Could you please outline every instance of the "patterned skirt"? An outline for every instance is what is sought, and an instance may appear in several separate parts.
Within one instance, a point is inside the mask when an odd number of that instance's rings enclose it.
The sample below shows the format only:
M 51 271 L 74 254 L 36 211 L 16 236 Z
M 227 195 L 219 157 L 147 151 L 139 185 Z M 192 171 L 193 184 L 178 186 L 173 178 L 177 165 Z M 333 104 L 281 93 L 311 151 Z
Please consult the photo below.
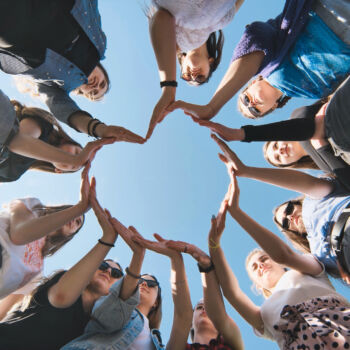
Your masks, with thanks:
M 275 325 L 274 329 L 282 333 L 284 340 L 284 345 L 283 350 L 319 350 L 350 349 L 350 307 L 343 302 L 333 297 L 318 297 L 293 306 L 286 305 L 281 312 L 281 324 Z

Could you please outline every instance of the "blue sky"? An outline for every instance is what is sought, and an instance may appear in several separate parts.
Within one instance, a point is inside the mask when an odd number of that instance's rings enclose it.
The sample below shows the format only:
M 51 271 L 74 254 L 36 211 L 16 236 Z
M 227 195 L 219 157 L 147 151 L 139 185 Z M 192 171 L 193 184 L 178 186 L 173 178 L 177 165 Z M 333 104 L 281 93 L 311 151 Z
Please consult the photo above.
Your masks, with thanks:
M 155 231 L 167 238 L 189 241 L 207 251 L 206 240 L 212 214 L 216 214 L 229 182 L 225 167 L 217 156 L 218 148 L 209 136 L 209 131 L 196 125 L 179 110 L 167 117 L 156 129 L 151 139 L 143 146 L 118 142 L 101 150 L 93 163 L 91 173 L 97 178 L 97 192 L 101 204 L 126 225 L 133 225 L 148 239 Z M 104 29 L 108 39 L 108 45 L 104 64 L 109 72 L 112 83 L 112 89 L 103 102 L 93 103 L 75 96 L 79 105 L 94 116 L 110 124 L 120 125 L 145 136 L 153 108 L 161 93 L 156 63 L 148 34 L 148 23 L 143 11 L 145 3 L 141 1 L 124 1 L 100 0 L 99 5 Z M 177 90 L 177 99 L 203 104 L 209 101 L 229 64 L 234 47 L 247 24 L 255 20 L 265 20 L 278 14 L 282 9 L 284 2 L 272 0 L 246 0 L 231 24 L 225 30 L 225 46 L 221 65 L 208 84 L 198 88 L 190 87 L 181 81 Z M 14 183 L 0 185 L 1 203 L 5 203 L 12 199 L 29 196 L 38 197 L 45 204 L 76 203 L 79 197 L 80 174 L 55 175 L 28 171 L 20 180 Z M 295 193 L 247 179 L 239 179 L 241 207 L 256 220 L 274 232 L 278 232 L 272 220 L 272 209 L 287 199 L 294 197 Z M 244 268 L 245 256 L 257 245 L 228 215 L 226 229 L 222 241 L 228 261 L 239 279 L 242 289 L 259 305 L 264 300 L 251 291 L 251 285 Z M 85 226 L 76 238 L 53 257 L 46 260 L 45 275 L 59 268 L 69 268 L 91 249 L 102 233 L 93 214 L 89 211 Z M 169 338 L 173 309 L 169 282 L 170 264 L 169 258 L 147 251 L 143 271 L 155 274 L 161 283 L 163 292 L 163 319 L 161 327 L 164 343 Z M 277 349 L 277 344 L 255 337 L 251 328 L 228 304 L 227 311 L 240 327 L 247 349 Z M 262 156 L 262 143 L 230 143 L 232 147 L 247 165 L 267 166 Z M 220 112 L 216 120 L 232 127 L 255 123 L 242 117 L 237 110 L 235 97 Z M 200 275 L 193 259 L 186 255 L 185 260 L 193 304 L 202 297 Z M 11 97 L 30 105 L 41 106 L 39 102 L 17 92 L 11 77 L 1 74 L 1 89 Z M 275 113 L 258 123 L 263 123 L 286 119 L 294 108 L 312 102 L 299 99 L 292 101 L 281 111 Z M 111 250 L 110 257 L 117 259 L 125 267 L 130 262 L 131 252 L 122 240 L 118 239 L 116 247 Z M 69 130 L 70 135 L 84 144 L 90 139 L 86 136 L 78 134 L 73 130 Z M 336 282 L 336 290 L 349 297 L 349 289 Z

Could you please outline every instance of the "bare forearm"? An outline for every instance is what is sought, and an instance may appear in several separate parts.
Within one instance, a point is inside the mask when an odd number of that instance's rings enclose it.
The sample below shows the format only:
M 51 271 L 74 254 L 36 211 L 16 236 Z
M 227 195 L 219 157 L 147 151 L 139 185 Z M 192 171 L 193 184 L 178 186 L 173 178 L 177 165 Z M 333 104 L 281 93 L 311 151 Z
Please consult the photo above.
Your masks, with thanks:
M 71 207 L 42 217 L 36 218 L 29 220 L 23 222 L 22 217 L 15 212 L 11 214 L 10 225 L 10 238 L 13 243 L 17 245 L 23 245 L 41 238 L 54 231 L 60 228 L 65 224 L 71 220 L 83 214 L 84 211 L 79 203 Z
M 19 132 L 12 140 L 9 145 L 9 149 L 14 153 L 31 158 L 44 161 L 70 164 L 74 164 L 75 160 L 76 160 L 74 156 L 55 147 L 41 140 L 28 135 L 25 135 Z
M 171 258 L 171 275 L 170 280 L 171 282 L 172 294 L 174 305 L 174 312 L 181 316 L 185 322 L 189 321 L 190 324 L 192 320 L 192 307 L 189 288 L 186 274 L 182 255 L 180 253 L 178 256 Z
M 136 288 L 138 284 L 138 279 L 126 274 L 125 279 L 124 277 L 123 283 L 120 294 L 120 298 L 123 300 L 127 300 L 135 291 Z M 134 253 L 128 268 L 133 275 L 139 275 L 141 274 L 141 270 L 144 258 L 144 253 L 140 254 L 136 253 Z
M 314 198 L 321 198 L 327 195 L 333 191 L 333 185 L 329 181 L 309 175 L 303 172 L 295 170 L 285 169 L 262 168 L 252 167 L 247 167 L 247 171 L 241 176 L 250 178 L 291 190 L 307 195 Z
M 71 115 L 69 119 L 69 123 L 76 129 L 83 133 L 88 134 L 88 132 L 87 128 L 88 124 L 91 119 L 91 116 L 85 112 L 83 111 L 78 111 Z
M 150 26 L 150 32 L 151 40 L 158 66 L 160 79 L 161 81 L 166 80 L 176 80 L 176 49 L 175 26 L 175 19 L 170 13 L 164 10 L 158 10 L 151 19 Z
M 244 56 L 232 62 L 229 67 L 225 75 L 220 83 L 209 104 L 215 112 L 215 114 L 236 94 L 257 72 L 262 62 L 264 57 L 264 53 L 260 51 L 257 51 Z
M 94 274 L 109 251 L 110 251 L 111 247 L 97 243 L 81 260 L 65 273 L 55 285 L 50 289 L 48 294 L 50 302 L 53 306 L 63 308 L 68 307 L 76 301 L 91 280 Z
M 292 252 L 288 245 L 282 241 L 279 237 L 264 227 L 259 224 L 243 211 L 239 208 L 229 214 L 233 215 L 232 216 L 239 224 L 258 244 L 273 260 L 277 262 L 282 264 L 286 262 L 285 258 L 289 256 Z

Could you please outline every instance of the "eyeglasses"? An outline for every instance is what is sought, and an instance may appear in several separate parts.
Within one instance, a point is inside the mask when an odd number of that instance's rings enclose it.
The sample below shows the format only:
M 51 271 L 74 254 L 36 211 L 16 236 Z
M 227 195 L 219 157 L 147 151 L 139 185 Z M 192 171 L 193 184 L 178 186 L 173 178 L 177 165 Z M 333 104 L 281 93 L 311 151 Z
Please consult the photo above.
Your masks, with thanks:
M 290 221 L 287 217 L 287 216 L 292 214 L 294 210 L 296 204 L 291 201 L 289 201 L 284 211 L 284 217 L 282 221 L 282 228 L 285 229 L 289 229 L 290 225 Z
M 124 274 L 120 269 L 113 267 L 108 264 L 108 262 L 104 261 L 103 261 L 99 267 L 99 270 L 104 271 L 111 269 L 111 270 L 110 274 L 112 278 L 117 278 L 115 279 L 122 277 Z
M 193 79 L 191 74 L 185 72 L 181 74 L 181 79 L 186 80 L 184 81 L 190 82 L 192 81 L 198 83 L 198 84 L 202 84 L 206 82 L 207 78 L 207 77 L 201 74 L 198 75 Z
M 242 93 L 241 97 L 240 99 L 244 106 L 246 106 L 252 115 L 257 118 L 262 117 L 262 113 L 256 107 L 252 106 L 251 105 L 252 102 L 249 97 L 246 93 Z
M 157 281 L 148 279 L 140 278 L 139 277 L 138 285 L 142 284 L 144 281 L 150 289 L 151 288 L 158 287 L 159 285 L 159 283 Z

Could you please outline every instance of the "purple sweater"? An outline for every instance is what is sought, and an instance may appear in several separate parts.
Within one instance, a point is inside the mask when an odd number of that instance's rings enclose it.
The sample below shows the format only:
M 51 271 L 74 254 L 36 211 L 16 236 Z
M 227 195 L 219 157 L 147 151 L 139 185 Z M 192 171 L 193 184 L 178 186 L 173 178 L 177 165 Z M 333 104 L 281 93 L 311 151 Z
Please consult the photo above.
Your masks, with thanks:
M 258 71 L 264 77 L 266 77 L 279 66 L 288 52 L 295 42 L 298 36 L 303 29 L 307 22 L 309 12 L 314 0 L 286 0 L 283 12 L 274 19 L 270 19 L 266 22 L 254 22 L 247 26 L 245 31 L 237 46 L 235 48 L 231 62 L 247 54 L 257 51 L 263 51 L 265 55 L 264 59 Z

